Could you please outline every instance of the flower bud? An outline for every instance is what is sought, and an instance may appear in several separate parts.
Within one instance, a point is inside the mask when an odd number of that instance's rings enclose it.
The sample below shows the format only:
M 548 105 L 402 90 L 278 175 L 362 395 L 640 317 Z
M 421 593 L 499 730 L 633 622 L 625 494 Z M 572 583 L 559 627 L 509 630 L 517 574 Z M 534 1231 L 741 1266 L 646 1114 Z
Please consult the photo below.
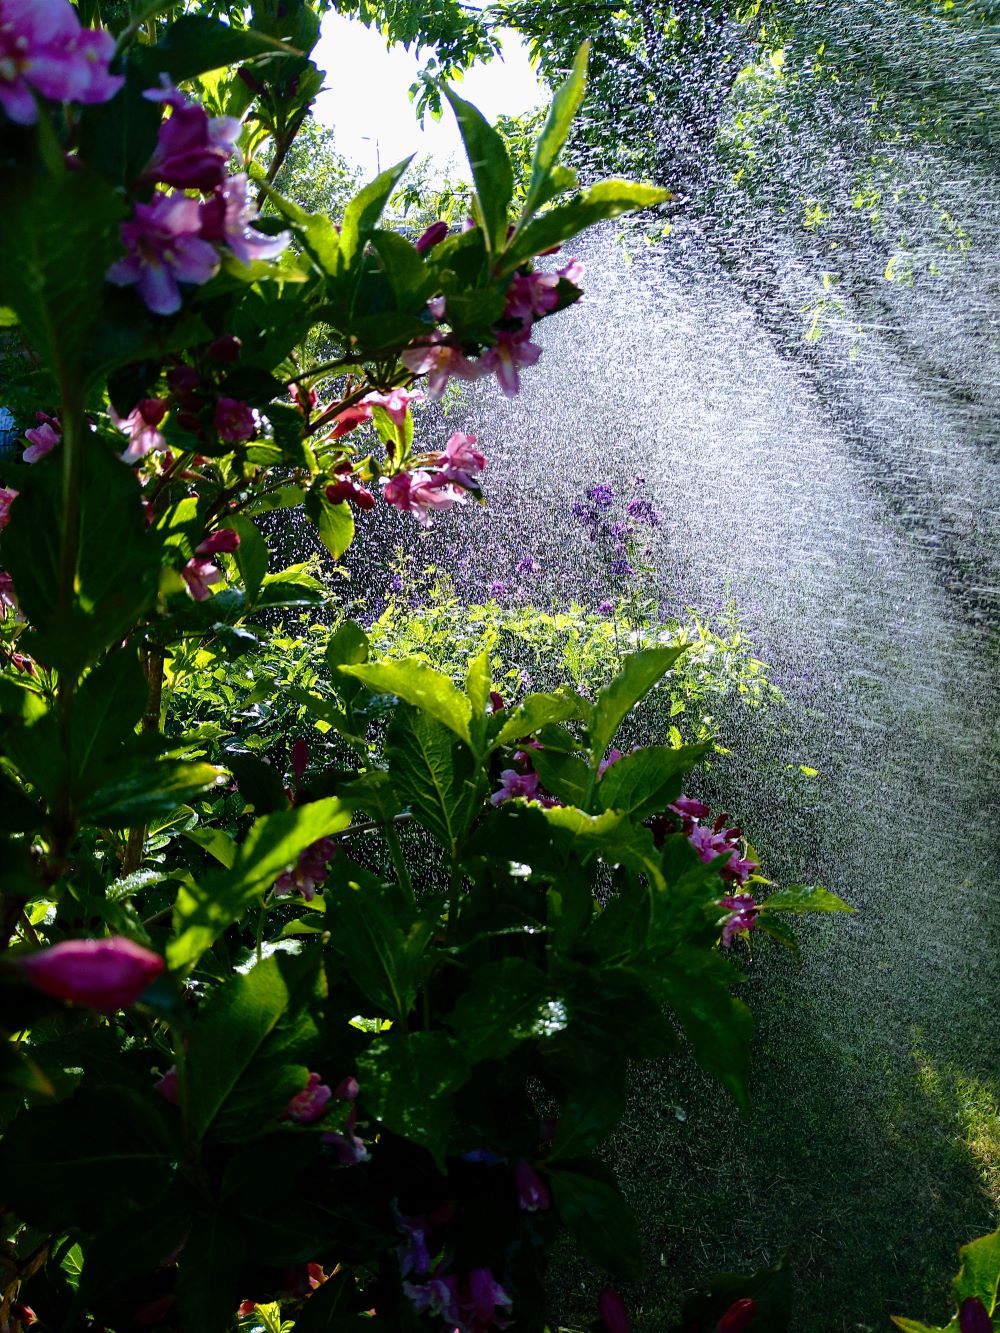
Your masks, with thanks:
M 240 537 L 233 529 L 221 528 L 204 539 L 196 549 L 196 554 L 200 556 L 206 556 L 222 552 L 230 553 L 236 550 L 240 544 Z
M 415 242 L 415 247 L 421 255 L 434 246 L 438 244 L 446 238 L 450 230 L 446 222 L 439 220 L 430 225 Z
M 520 1209 L 527 1212 L 544 1211 L 551 1207 L 551 1197 L 549 1189 L 545 1182 L 529 1163 L 521 1159 L 515 1166 L 515 1181 Z
M 960 1333 L 994 1333 L 994 1323 L 980 1298 L 971 1295 L 962 1302 L 959 1312 L 959 1327 Z
M 729 1307 L 716 1326 L 716 1333 L 741 1333 L 751 1327 L 755 1319 L 758 1308 L 756 1302 L 749 1298 L 742 1298 Z
M 206 357 L 213 362 L 225 364 L 234 362 L 239 359 L 242 344 L 240 339 L 234 335 L 225 335 L 211 342 L 206 350 Z
M 100 1012 L 112 1012 L 135 1002 L 164 969 L 164 961 L 160 956 L 124 937 L 113 937 L 105 939 L 68 940 L 19 959 L 20 966 L 30 983 L 47 995 L 90 1007 Z
M 629 1324 L 624 1302 L 618 1292 L 612 1288 L 606 1287 L 600 1291 L 598 1298 L 598 1314 L 608 1333 L 629 1333 Z

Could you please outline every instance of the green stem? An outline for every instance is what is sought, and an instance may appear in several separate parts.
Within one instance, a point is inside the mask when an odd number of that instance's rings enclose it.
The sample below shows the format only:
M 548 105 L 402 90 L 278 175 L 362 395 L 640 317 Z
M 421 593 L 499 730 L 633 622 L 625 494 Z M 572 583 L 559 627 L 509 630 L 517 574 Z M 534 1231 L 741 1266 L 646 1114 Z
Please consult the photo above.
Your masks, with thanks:
M 449 891 L 448 921 L 446 934 L 449 941 L 454 939 L 458 922 L 463 875 L 457 859 L 452 862 Z
M 383 827 L 390 854 L 400 887 L 404 890 L 410 903 L 415 903 L 415 896 L 412 882 L 398 835 L 394 823 L 390 822 Z
M 75 602 L 81 526 L 81 492 L 86 428 L 81 405 L 68 393 L 64 393 L 61 405 L 62 447 L 61 540 L 59 560 L 58 606 L 61 622 L 68 628 L 72 623 Z M 71 776 L 67 767 L 55 809 L 55 848 L 57 861 L 65 857 L 74 832 L 75 822 L 71 792 Z M 57 685 L 56 710 L 61 749 L 67 757 L 70 752 L 72 712 L 79 677 L 76 673 L 60 672 Z

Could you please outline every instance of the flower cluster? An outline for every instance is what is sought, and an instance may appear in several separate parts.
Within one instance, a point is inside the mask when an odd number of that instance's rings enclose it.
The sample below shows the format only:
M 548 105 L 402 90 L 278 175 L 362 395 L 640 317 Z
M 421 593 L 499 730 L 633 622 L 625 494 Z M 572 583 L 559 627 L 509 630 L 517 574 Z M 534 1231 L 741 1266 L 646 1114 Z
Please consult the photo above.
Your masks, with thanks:
M 51 101 L 93 104 L 109 101 L 121 89 L 125 78 L 110 73 L 109 65 L 115 50 L 114 38 L 108 32 L 83 28 L 70 0 L 0 0 L 0 109 L 17 125 L 34 125 L 38 118 L 37 95 Z
M 356 1079 L 352 1076 L 346 1076 L 332 1093 L 335 1099 L 349 1103 L 350 1109 L 343 1127 L 343 1133 L 329 1132 L 322 1135 L 322 1142 L 333 1149 L 340 1163 L 345 1166 L 357 1165 L 370 1159 L 368 1149 L 356 1132 L 357 1120 L 357 1108 L 356 1104 L 360 1089 Z
M 386 502 L 403 512 L 411 513 L 425 526 L 429 526 L 434 513 L 465 503 L 467 492 L 480 493 L 478 475 L 488 465 L 485 457 L 476 447 L 476 435 L 455 432 L 449 439 L 444 450 L 421 459 L 421 465 L 409 471 L 400 471 L 385 481 L 383 494 Z
M 510 1326 L 511 1299 L 489 1269 L 484 1267 L 472 1269 L 464 1279 L 450 1270 L 451 1262 L 448 1250 L 442 1247 L 438 1235 L 446 1231 L 453 1220 L 453 1210 L 448 1204 L 425 1216 L 407 1217 L 397 1214 L 397 1221 L 405 1239 L 397 1249 L 405 1294 L 418 1314 L 428 1313 L 441 1319 L 448 1333 L 486 1333 L 493 1329 L 503 1330 Z
M 172 315 L 181 308 L 181 284 L 203 285 L 220 270 L 220 247 L 245 265 L 277 256 L 288 244 L 287 233 L 271 238 L 253 229 L 255 212 L 248 198 L 248 178 L 244 173 L 226 174 L 240 131 L 240 123 L 227 117 L 212 117 L 164 80 L 163 87 L 145 92 L 146 99 L 163 102 L 171 111 L 160 127 L 156 147 L 143 175 L 144 180 L 178 188 L 175 193 L 157 189 L 148 203 L 136 203 L 132 218 L 121 225 L 120 234 L 126 254 L 109 267 L 106 279 L 117 286 L 135 285 L 146 306 L 157 315 Z M 181 191 L 191 189 L 209 195 L 203 201 Z
M 192 597 L 198 601 L 205 601 L 210 596 L 209 588 L 223 579 L 222 571 L 207 557 L 221 553 L 231 553 L 239 547 L 240 541 L 239 535 L 231 529 L 218 530 L 203 541 L 196 549 L 195 556 L 190 559 L 181 571 L 181 575 L 185 582 Z

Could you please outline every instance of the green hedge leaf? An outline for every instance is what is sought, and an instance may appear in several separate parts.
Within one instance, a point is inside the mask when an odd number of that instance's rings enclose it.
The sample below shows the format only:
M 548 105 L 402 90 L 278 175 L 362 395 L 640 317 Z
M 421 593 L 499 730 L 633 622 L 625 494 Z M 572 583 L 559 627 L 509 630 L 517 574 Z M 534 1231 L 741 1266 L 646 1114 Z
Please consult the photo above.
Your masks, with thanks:
M 513 192 L 513 173 L 503 138 L 474 106 L 446 86 L 443 91 L 456 116 L 472 173 L 488 251 L 495 254 L 502 251 L 506 238 L 509 207 Z
M 366 665 L 340 666 L 340 673 L 358 679 L 375 692 L 393 695 L 417 708 L 452 731 L 467 744 L 471 745 L 470 729 L 471 707 L 468 697 L 456 687 L 448 677 L 415 658 L 391 662 Z
M 622 721 L 631 710 L 661 679 L 686 648 L 681 647 L 659 647 L 642 650 L 627 657 L 619 675 L 600 692 L 595 703 L 589 730 L 592 753 L 595 763 L 602 759 L 606 750 L 613 740 Z
M 398 1029 L 374 1041 L 357 1059 L 363 1107 L 392 1131 L 429 1150 L 442 1171 L 452 1117 L 452 1097 L 468 1077 L 468 1066 L 456 1044 L 442 1032 L 418 1032 L 409 1034 Z
M 554 1201 L 561 1219 L 578 1242 L 583 1255 L 601 1266 L 627 1277 L 638 1278 L 642 1271 L 641 1243 L 634 1214 L 622 1196 L 609 1172 L 595 1164 L 587 1162 L 588 1172 L 553 1167 L 548 1176 L 553 1191 Z

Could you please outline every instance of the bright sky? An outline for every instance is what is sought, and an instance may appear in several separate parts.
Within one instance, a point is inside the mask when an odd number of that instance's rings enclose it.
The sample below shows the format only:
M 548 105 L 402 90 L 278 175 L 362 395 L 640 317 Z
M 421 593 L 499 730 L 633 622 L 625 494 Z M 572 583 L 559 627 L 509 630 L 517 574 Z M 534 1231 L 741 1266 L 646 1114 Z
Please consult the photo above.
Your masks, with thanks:
M 315 105 L 316 119 L 335 128 L 337 150 L 362 169 L 368 180 L 376 174 L 377 158 L 384 169 L 415 151 L 420 155 L 431 154 L 443 171 L 449 159 L 463 153 L 453 114 L 448 108 L 439 122 L 428 116 L 421 132 L 407 92 L 423 63 L 399 44 L 388 50 L 382 34 L 342 15 L 330 14 L 323 21 L 322 36 L 312 56 L 326 74 L 326 90 L 319 95 Z M 502 57 L 472 68 L 458 87 L 460 94 L 478 107 L 489 120 L 501 114 L 520 114 L 547 100 L 533 73 L 525 45 L 514 32 L 502 32 Z

